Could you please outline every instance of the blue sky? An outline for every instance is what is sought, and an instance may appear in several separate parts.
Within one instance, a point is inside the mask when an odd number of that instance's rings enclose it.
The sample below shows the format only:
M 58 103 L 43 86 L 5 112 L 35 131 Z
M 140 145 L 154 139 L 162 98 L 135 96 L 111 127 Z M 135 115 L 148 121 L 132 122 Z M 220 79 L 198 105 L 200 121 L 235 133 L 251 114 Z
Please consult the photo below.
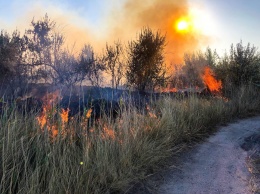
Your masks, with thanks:
M 114 19 L 120 14 L 120 9 L 124 4 L 126 0 L 44 0 L 0 0 L 0 29 L 12 30 L 16 28 L 21 29 L 28 28 L 30 22 L 33 16 L 38 17 L 43 17 L 46 12 L 53 18 L 58 20 L 64 16 L 67 17 L 60 23 L 70 26 L 75 26 L 82 31 L 86 30 L 91 33 L 96 35 L 96 40 L 102 37 L 110 27 L 108 22 L 111 15 L 114 15 Z M 213 40 L 209 43 L 202 44 L 204 47 L 209 46 L 221 53 L 225 50 L 229 50 L 231 43 L 238 43 L 241 39 L 245 45 L 248 42 L 260 48 L 260 38 L 259 34 L 260 30 L 260 0 L 189 0 L 190 7 L 196 7 L 197 11 L 201 11 L 202 18 L 204 13 L 206 18 L 211 17 L 208 21 L 207 19 L 209 31 L 207 35 Z M 76 36 L 78 30 L 76 30 L 73 36 Z M 171 1 L 169 0 L 161 0 L 164 1 Z M 116 25 L 114 20 L 113 24 Z
M 260 1 L 258 0 L 190 0 L 194 3 L 201 3 L 204 7 L 204 9 L 208 10 L 212 15 L 218 28 L 217 29 L 217 41 L 213 44 L 220 50 L 229 49 L 231 43 L 237 44 L 241 39 L 245 45 L 249 42 L 260 48 L 260 38 L 259 34 L 260 28 Z

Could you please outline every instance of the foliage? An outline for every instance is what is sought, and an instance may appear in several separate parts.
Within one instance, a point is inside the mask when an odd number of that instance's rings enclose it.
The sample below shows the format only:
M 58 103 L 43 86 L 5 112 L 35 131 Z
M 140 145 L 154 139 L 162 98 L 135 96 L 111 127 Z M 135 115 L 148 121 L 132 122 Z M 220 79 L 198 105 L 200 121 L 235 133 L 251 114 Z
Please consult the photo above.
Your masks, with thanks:
M 86 125 L 86 119 L 73 119 L 67 124 L 62 123 L 60 118 L 52 118 L 52 115 L 48 115 L 50 120 L 57 123 L 59 129 L 65 126 L 67 130 L 60 130 L 55 140 L 49 138 L 47 129 L 40 128 L 36 121 L 37 115 L 21 115 L 14 103 L 1 109 L 0 130 L 1 139 L 0 144 L 0 181 L 0 193 L 115 193 L 119 193 L 127 189 L 131 182 L 145 179 L 166 163 L 168 158 L 178 152 L 189 142 L 203 138 L 214 131 L 214 126 L 227 121 L 234 117 L 251 115 L 260 111 L 260 101 L 259 92 L 254 88 L 243 87 L 227 102 L 221 98 L 204 99 L 193 96 L 186 98 L 178 98 L 165 97 L 150 105 L 147 114 L 143 111 L 139 111 L 128 103 L 127 107 L 122 106 L 121 116 L 115 120 L 105 117 L 101 119 L 92 127 Z M 59 112 L 57 108 L 54 112 Z
M 36 82 L 41 81 L 54 83 L 58 80 L 61 80 L 61 78 L 58 78 L 59 74 L 58 63 L 62 54 L 62 48 L 64 41 L 64 37 L 55 31 L 56 22 L 50 20 L 47 14 L 40 20 L 36 21 L 32 20 L 31 25 L 31 29 L 27 30 L 26 33 L 25 38 L 28 46 L 27 51 L 27 58 L 28 68 L 28 72 L 30 75 L 31 82 Z
M 63 35 L 57 31 L 55 22 L 49 19 L 47 14 L 43 18 L 37 21 L 32 20 L 30 29 L 26 30 L 25 34 L 22 38 L 17 30 L 11 35 L 1 30 L 0 41 L 0 67 L 1 83 L 6 84 L 10 83 L 10 86 L 17 90 L 18 85 L 20 89 L 22 85 L 26 86 L 26 83 L 49 83 L 55 85 L 63 85 L 70 87 L 83 81 L 87 77 L 93 85 L 99 85 L 101 81 L 101 71 L 104 71 L 104 65 L 101 60 L 95 57 L 92 49 L 91 52 L 91 57 L 87 59 L 88 63 L 82 59 L 85 47 L 83 48 L 80 56 L 76 57 L 75 53 L 70 52 L 69 50 L 64 48 L 64 41 L 65 39 Z
M 14 91 L 16 87 L 20 87 L 26 83 L 26 70 L 23 65 L 23 57 L 25 49 L 25 42 L 23 38 L 17 30 L 12 33 L 11 35 L 6 32 L 5 33 L 2 29 L 0 36 L 0 82 L 9 87 L 5 87 L 7 88 Z
M 242 41 L 235 46 L 232 43 L 230 51 L 230 55 L 227 55 L 222 59 L 217 67 L 217 73 L 218 77 L 222 79 L 225 84 L 226 85 L 239 87 L 240 86 L 251 83 L 258 84 L 260 83 L 260 56 L 255 46 L 251 46 L 248 42 L 247 46 L 243 46 Z
M 57 59 L 56 60 L 56 66 L 55 68 L 57 76 L 51 78 L 53 79 L 55 83 L 59 83 L 59 84 L 67 86 L 69 88 L 73 86 L 78 83 L 83 83 L 81 82 L 85 79 L 85 75 L 83 71 L 80 71 L 80 64 L 78 60 L 73 54 L 66 50 L 63 50 L 60 54 L 59 58 Z
M 215 67 L 218 62 L 218 58 L 219 58 L 216 52 L 217 51 L 213 51 L 209 48 L 207 48 L 207 49 L 204 53 L 200 51 L 199 52 L 190 54 L 186 53 L 184 56 L 184 62 L 185 62 L 183 66 L 177 70 L 171 80 L 171 85 L 174 87 L 180 88 L 191 87 L 204 87 L 203 81 L 202 81 L 201 77 L 203 73 L 205 67 L 208 66 L 212 68 L 213 69 L 215 69 Z
M 140 91 L 151 90 L 155 89 L 155 87 L 164 85 L 166 80 L 165 72 L 164 59 L 164 55 L 163 53 L 165 45 L 165 36 L 163 36 L 158 32 L 154 33 L 150 28 L 144 28 L 138 36 L 137 40 L 134 40 L 129 43 L 128 54 L 129 54 L 128 58 L 127 69 L 126 75 L 128 83 L 133 87 Z

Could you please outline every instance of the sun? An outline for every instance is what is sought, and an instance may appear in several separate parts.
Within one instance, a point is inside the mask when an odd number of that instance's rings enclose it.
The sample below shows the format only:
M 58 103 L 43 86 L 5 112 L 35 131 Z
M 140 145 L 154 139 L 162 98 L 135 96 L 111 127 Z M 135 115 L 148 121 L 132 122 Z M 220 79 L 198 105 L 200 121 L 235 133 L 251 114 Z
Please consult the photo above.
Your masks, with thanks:
M 180 31 L 187 31 L 189 28 L 189 22 L 185 20 L 179 20 L 181 21 L 177 22 L 177 30 Z

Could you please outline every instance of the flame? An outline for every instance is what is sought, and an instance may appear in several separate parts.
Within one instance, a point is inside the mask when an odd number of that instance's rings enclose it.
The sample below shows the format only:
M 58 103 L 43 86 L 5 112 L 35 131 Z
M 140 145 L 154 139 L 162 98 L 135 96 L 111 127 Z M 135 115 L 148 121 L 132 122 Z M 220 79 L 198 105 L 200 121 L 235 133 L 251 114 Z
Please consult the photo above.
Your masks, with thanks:
M 57 112 L 57 111 L 54 107 L 58 102 L 61 98 L 59 94 L 59 90 L 56 91 L 52 93 L 48 93 L 42 98 L 43 104 L 43 110 L 40 116 L 36 117 L 37 120 L 41 130 L 47 129 L 51 137 L 54 138 L 58 135 L 58 123 L 53 119 Z M 62 109 L 60 116 L 62 124 L 62 131 L 65 127 L 65 123 L 69 122 L 68 121 L 68 117 L 69 109 L 68 110 Z
M 165 88 L 160 91 L 162 92 L 167 92 L 165 93 L 175 92 L 173 93 L 178 92 L 178 89 L 176 88 Z
M 58 135 L 58 131 L 57 126 L 53 125 L 51 127 L 50 133 L 51 131 L 52 137 L 53 138 L 54 138 Z
M 69 109 L 65 110 L 66 109 L 62 109 L 60 115 L 61 120 L 62 124 L 62 133 L 64 134 L 65 133 L 64 130 L 66 126 L 67 122 L 68 124 L 69 114 Z
M 105 125 L 103 128 L 103 133 L 101 134 L 101 138 L 104 139 L 110 138 L 111 139 L 115 140 L 116 137 L 115 132 L 112 128 L 109 128 L 109 127 Z
M 65 110 L 66 109 L 62 109 L 60 115 L 62 123 L 68 123 L 68 118 L 69 114 L 68 116 L 69 112 L 69 109 Z
M 209 67 L 205 67 L 204 72 L 204 74 L 202 76 L 203 81 L 206 86 L 208 87 L 211 92 L 220 92 L 220 91 L 222 88 L 222 82 L 220 80 L 216 80 L 215 77 L 214 73 L 213 72 Z
M 84 117 L 84 114 L 82 118 L 81 126 L 83 126 L 87 127 L 88 125 L 88 119 L 91 117 L 92 109 L 88 109 Z
M 43 111 L 41 115 L 40 116 L 36 118 L 39 124 L 41 129 L 43 129 L 47 122 L 46 112 L 46 108 L 44 107 L 43 106 Z
M 92 109 L 89 109 L 86 114 L 86 119 L 89 119 L 91 117 Z

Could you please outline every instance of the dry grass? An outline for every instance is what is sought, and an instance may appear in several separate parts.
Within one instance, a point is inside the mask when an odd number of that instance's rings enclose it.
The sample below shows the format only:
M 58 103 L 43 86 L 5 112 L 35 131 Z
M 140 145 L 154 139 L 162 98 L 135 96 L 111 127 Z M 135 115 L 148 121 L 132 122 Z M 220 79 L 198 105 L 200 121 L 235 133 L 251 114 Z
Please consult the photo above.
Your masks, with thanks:
M 212 131 L 217 124 L 228 121 L 235 116 L 241 115 L 245 116 L 259 111 L 260 98 L 249 88 L 242 88 L 235 97 L 227 102 L 221 98 L 201 99 L 194 96 L 178 100 L 166 97 L 151 105 L 148 114 L 142 113 L 131 106 L 123 110 L 121 116 L 114 121 L 109 118 L 103 118 L 92 127 L 88 126 L 84 120 L 71 122 L 65 126 L 66 136 L 60 118 L 55 118 L 59 133 L 57 137 L 51 138 L 47 131 L 43 131 L 37 123 L 36 115 L 28 116 L 20 116 L 13 106 L 5 109 L 0 122 L 0 148 L 1 152 L 0 161 L 0 193 L 106 193 L 119 192 L 127 188 L 129 183 L 144 178 L 165 163 L 166 159 L 179 150 L 185 143 L 200 139 Z

